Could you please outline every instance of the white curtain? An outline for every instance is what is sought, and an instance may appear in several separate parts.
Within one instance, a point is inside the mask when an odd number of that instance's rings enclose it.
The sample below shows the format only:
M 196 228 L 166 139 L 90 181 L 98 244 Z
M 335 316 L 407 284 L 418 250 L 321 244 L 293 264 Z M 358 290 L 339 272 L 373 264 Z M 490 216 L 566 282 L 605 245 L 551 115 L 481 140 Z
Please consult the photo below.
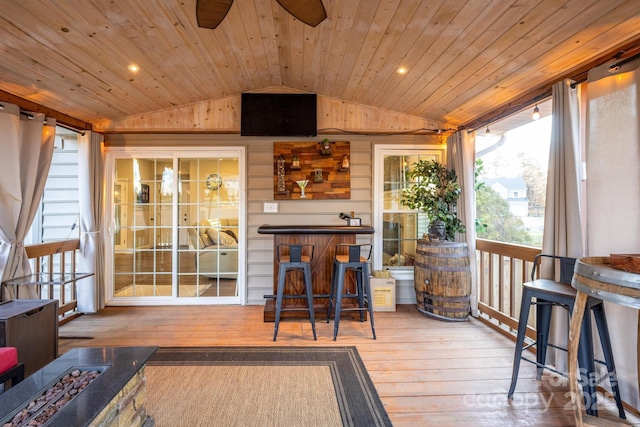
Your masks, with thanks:
M 477 317 L 478 311 L 477 274 L 476 264 L 475 201 L 475 134 L 462 131 L 454 134 L 447 139 L 447 167 L 456 171 L 462 191 L 457 204 L 458 216 L 466 228 L 466 233 L 457 235 L 455 240 L 465 242 L 468 246 L 472 282 L 471 299 L 471 311 L 473 316 Z
M 587 256 L 608 256 L 613 253 L 640 253 L 640 77 L 639 60 L 625 65 L 613 76 L 608 69 L 609 63 L 590 72 L 587 87 L 587 124 L 586 128 L 587 212 Z M 640 400 L 638 396 L 638 384 L 636 344 L 638 310 L 605 302 L 607 317 L 622 398 L 636 408 L 640 407 Z
M 24 239 L 28 232 L 38 209 L 50 167 L 53 153 L 55 133 L 55 120 L 38 113 L 21 114 L 18 106 L 3 103 L 0 112 L 0 139 L 2 143 L 2 152 L 0 156 L 0 204 L 3 208 L 0 212 L 0 271 L 2 271 L 2 281 L 31 274 L 32 271 L 24 249 Z M 7 289 L 8 294 L 3 296 L 3 300 L 13 298 L 12 290 Z M 37 297 L 31 288 L 26 296 L 32 298 Z
M 579 110 L 578 89 L 572 88 L 572 80 L 564 80 L 552 86 L 552 122 L 547 183 L 542 253 L 573 258 L 581 258 L 584 252 L 582 235 L 581 214 L 580 140 L 579 128 L 580 118 Z M 568 341 L 568 311 L 554 307 L 553 324 L 550 341 L 564 347 Z M 566 353 L 549 349 L 548 360 L 562 370 L 567 371 Z M 558 272 L 552 271 L 552 263 L 542 263 L 541 277 L 553 279 Z
M 103 220 L 104 182 L 103 176 L 104 162 L 104 151 L 102 135 L 92 132 L 88 132 L 79 139 L 79 193 L 81 237 L 78 267 L 79 271 L 96 273 L 94 275 L 79 282 L 77 291 L 78 303 L 78 311 L 85 313 L 96 312 L 104 307 L 104 258 L 103 237 L 100 232 Z
M 572 81 L 566 80 L 555 84 L 552 89 L 552 122 L 547 183 L 544 228 L 542 253 L 575 258 L 581 258 L 584 254 L 581 223 L 580 168 L 579 103 L 577 89 L 572 88 Z

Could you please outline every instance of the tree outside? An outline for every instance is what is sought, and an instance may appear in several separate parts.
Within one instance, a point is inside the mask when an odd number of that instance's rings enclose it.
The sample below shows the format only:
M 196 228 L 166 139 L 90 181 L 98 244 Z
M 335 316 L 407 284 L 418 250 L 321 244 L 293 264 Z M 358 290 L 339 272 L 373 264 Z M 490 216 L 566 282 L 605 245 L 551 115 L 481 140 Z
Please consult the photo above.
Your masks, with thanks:
M 550 137 L 551 115 L 535 122 L 519 120 L 513 122 L 527 124 L 511 129 L 497 122 L 494 128 L 503 130 L 501 134 L 479 134 L 476 139 L 476 213 L 477 217 L 476 230 L 478 238 L 537 247 L 541 247 L 544 221 L 546 183 Z
M 476 193 L 476 214 L 482 224 L 477 231 L 478 238 L 533 246 L 535 242 L 527 230 L 522 219 L 514 215 L 510 212 L 508 203 L 493 189 L 486 187 L 481 187 Z
M 544 215 L 546 188 L 546 170 L 543 170 L 540 166 L 524 155 L 521 155 L 522 175 L 527 185 L 527 192 L 529 211 L 530 216 L 538 217 Z

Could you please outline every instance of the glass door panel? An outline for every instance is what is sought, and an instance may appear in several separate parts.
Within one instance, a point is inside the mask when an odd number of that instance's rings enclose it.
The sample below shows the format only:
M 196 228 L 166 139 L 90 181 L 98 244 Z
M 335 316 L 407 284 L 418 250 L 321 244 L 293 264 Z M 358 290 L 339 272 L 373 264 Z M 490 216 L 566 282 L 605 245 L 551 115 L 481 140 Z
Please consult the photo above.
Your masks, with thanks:
M 178 193 L 178 238 L 181 243 L 179 250 L 178 277 L 179 282 L 178 297 L 238 297 L 238 234 L 240 189 L 239 184 L 239 158 L 215 158 L 207 159 L 179 159 L 179 184 L 183 190 Z
M 227 298 L 233 303 L 240 302 L 238 283 L 240 250 L 239 250 L 241 195 L 241 176 L 239 150 L 230 155 L 207 158 L 202 156 L 157 158 L 140 157 L 114 158 L 112 215 L 113 241 L 113 298 L 135 298 L 136 302 L 160 298 L 167 301 L 190 301 Z
M 166 160 L 159 161 L 155 159 L 129 158 L 115 160 L 115 178 L 114 197 L 114 214 L 117 218 L 118 227 L 115 235 L 119 237 L 119 244 L 114 247 L 114 296 L 128 297 L 151 296 L 171 296 L 171 234 L 162 233 L 164 224 L 171 228 L 171 214 L 163 219 L 162 200 L 157 197 L 158 181 L 156 171 L 165 164 Z
M 155 171 L 155 182 L 154 180 L 155 192 L 154 204 L 155 212 L 156 238 L 156 249 L 170 250 L 172 246 L 173 210 L 173 194 L 174 190 L 173 179 L 173 159 L 163 159 L 161 160 L 156 160 Z

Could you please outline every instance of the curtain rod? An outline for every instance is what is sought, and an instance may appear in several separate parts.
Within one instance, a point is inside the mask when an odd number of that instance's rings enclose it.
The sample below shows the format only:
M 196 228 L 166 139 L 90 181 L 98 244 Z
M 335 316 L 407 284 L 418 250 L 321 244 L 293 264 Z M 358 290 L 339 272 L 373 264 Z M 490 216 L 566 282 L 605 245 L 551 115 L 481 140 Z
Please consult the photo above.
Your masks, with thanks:
M 619 61 L 613 63 L 608 67 L 607 71 L 612 74 L 614 74 L 619 71 L 622 66 L 639 58 L 640 58 L 640 53 L 637 54 Z M 587 81 L 587 73 L 579 79 L 575 79 L 574 83 L 571 84 L 571 87 L 575 89 L 577 85 Z
M 56 123 L 56 126 L 58 126 L 68 130 L 72 131 L 81 135 L 81 136 L 85 136 L 86 131 L 76 129 L 64 124 L 58 123 Z
M 85 131 L 74 128 L 64 124 L 58 123 L 56 123 L 56 126 L 58 126 L 73 132 L 75 132 L 81 135 L 81 136 L 85 136 Z M 25 116 L 31 121 L 34 117 L 33 113 L 28 112 L 26 111 L 20 110 L 20 114 L 24 115 Z M 0 103 L 0 111 L 4 109 L 4 104 Z
M 551 98 L 552 95 L 550 87 L 548 90 L 525 101 L 511 104 L 509 106 L 508 112 L 500 115 L 492 120 L 482 122 L 482 123 L 474 127 L 461 129 L 469 132 L 473 132 L 483 128 L 488 127 L 495 123 L 508 118 L 521 112 L 531 108 L 532 105 L 541 103 Z M 574 87 L 572 83 L 572 88 Z
M 622 66 L 639 58 L 640 58 L 640 53 L 639 53 L 620 61 L 612 64 L 608 67 L 608 71 L 612 73 L 613 73 L 619 70 L 621 66 Z

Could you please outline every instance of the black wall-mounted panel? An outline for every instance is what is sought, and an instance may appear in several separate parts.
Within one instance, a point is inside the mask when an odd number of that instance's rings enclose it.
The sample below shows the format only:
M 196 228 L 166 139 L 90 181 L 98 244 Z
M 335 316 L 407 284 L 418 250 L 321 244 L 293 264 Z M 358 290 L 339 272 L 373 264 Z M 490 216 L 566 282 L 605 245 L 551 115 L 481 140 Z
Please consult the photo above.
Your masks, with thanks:
M 243 93 L 241 108 L 241 136 L 317 136 L 317 94 L 261 94 Z

